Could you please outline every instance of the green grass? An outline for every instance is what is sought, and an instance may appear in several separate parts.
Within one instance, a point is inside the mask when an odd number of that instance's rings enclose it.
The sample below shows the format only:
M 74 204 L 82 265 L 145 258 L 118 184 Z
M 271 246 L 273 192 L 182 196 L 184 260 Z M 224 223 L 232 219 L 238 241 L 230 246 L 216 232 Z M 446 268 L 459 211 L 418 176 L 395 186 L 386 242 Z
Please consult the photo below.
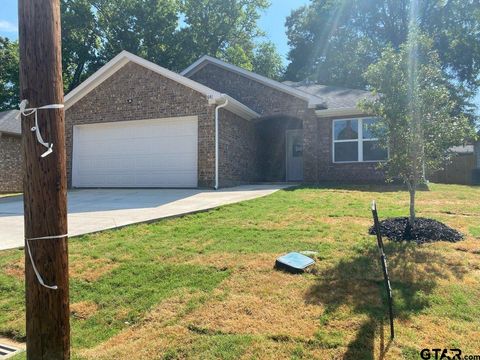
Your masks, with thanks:
M 270 196 L 224 207 L 204 213 L 109 231 L 70 239 L 72 326 L 72 350 L 74 359 L 132 359 L 131 351 L 139 351 L 135 358 L 148 359 L 278 359 L 344 358 L 349 359 L 414 359 L 423 347 L 456 345 L 466 353 L 478 352 L 478 333 L 480 314 L 480 188 L 433 184 L 430 191 L 418 192 L 418 216 L 434 218 L 462 231 L 467 238 L 458 244 L 440 243 L 419 246 L 385 242 L 395 299 L 397 339 L 389 344 L 384 289 L 375 241 L 366 231 L 371 224 L 370 201 L 376 198 L 381 218 L 406 215 L 409 194 L 399 189 L 388 187 L 361 186 L 302 188 L 280 191 Z M 0 334 L 20 341 L 25 338 L 23 296 L 23 251 L 13 250 L 0 253 Z M 272 267 L 276 257 L 287 251 L 309 250 L 318 252 L 317 263 L 311 273 L 295 276 L 277 272 Z

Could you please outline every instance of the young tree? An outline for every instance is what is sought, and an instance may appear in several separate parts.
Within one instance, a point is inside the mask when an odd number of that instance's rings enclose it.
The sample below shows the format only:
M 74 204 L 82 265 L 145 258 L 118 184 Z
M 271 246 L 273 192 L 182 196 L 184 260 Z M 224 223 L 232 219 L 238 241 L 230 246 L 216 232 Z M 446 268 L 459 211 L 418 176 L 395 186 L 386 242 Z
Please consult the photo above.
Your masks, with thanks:
M 450 156 L 449 149 L 453 146 L 462 144 L 469 136 L 474 136 L 473 127 L 467 117 L 457 111 L 456 103 L 450 92 L 447 80 L 444 78 L 438 54 L 433 48 L 432 42 L 429 38 L 414 31 L 407 42 L 397 50 L 389 46 L 383 53 L 379 61 L 369 66 L 365 74 L 365 78 L 377 96 L 375 100 L 364 101 L 360 105 L 364 111 L 376 115 L 379 120 L 372 130 L 378 135 L 381 145 L 389 150 L 389 159 L 382 165 L 389 180 L 399 179 L 407 184 L 410 194 L 410 212 L 409 223 L 412 228 L 415 222 L 415 196 L 418 185 L 423 181 L 425 168 L 431 171 L 439 169 Z

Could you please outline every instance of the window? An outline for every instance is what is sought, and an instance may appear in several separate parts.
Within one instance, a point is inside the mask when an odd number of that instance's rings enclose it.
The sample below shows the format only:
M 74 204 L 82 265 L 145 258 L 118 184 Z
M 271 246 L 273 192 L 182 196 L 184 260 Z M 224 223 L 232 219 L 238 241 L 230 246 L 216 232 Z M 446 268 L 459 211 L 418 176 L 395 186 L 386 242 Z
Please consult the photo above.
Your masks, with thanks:
M 378 139 L 373 136 L 372 126 L 375 124 L 376 118 L 360 118 L 356 119 L 342 119 L 333 121 L 333 162 L 357 162 L 380 161 L 388 159 L 388 151 L 380 147 Z

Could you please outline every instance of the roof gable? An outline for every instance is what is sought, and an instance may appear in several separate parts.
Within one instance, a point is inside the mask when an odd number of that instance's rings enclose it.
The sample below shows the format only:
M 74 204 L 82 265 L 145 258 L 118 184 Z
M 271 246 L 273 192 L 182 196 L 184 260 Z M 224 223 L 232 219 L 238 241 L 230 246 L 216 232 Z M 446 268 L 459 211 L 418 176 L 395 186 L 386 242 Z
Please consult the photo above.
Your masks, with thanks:
M 163 76 L 193 89 L 206 96 L 210 99 L 214 99 L 220 97 L 220 93 L 205 86 L 169 70 L 142 58 L 126 51 L 123 51 L 116 56 L 78 86 L 65 96 L 65 107 L 68 108 L 105 80 L 122 67 L 129 62 L 133 62 L 151 70 Z
M 126 51 L 122 51 L 73 90 L 65 96 L 65 108 L 66 110 L 82 98 L 129 62 L 135 63 L 171 80 L 175 81 L 200 93 L 207 97 L 209 104 L 223 103 L 228 98 L 228 104 L 226 108 L 240 116 L 249 119 L 260 117 L 257 113 L 238 101 L 226 95 L 209 88 L 188 78 Z
M 7 111 L 0 112 L 0 133 L 6 133 L 16 135 L 21 135 L 21 123 L 19 117 L 18 119 L 19 110 L 11 110 Z
M 204 55 L 180 73 L 182 75 L 187 77 L 191 76 L 208 64 L 213 64 L 227 70 L 241 75 L 270 87 L 306 101 L 311 109 L 319 105 L 324 105 L 323 99 L 308 93 L 301 91 L 277 81 L 244 69 L 207 55 Z

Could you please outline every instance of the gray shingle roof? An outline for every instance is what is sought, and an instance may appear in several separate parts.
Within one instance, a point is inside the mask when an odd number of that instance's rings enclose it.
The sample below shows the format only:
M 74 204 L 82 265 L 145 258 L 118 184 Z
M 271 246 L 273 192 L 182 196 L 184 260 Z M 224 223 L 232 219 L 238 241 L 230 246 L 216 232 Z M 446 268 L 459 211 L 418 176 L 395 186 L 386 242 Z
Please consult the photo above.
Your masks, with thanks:
M 360 100 L 367 99 L 375 99 L 371 92 L 363 90 L 343 88 L 336 87 L 317 84 L 308 84 L 304 82 L 299 82 L 285 81 L 284 84 L 320 98 L 324 101 L 328 109 L 343 108 L 354 108 Z
M 469 145 L 458 146 L 454 146 L 449 149 L 452 152 L 458 154 L 470 154 L 474 153 L 474 145 L 468 144 Z
M 7 133 L 20 135 L 21 133 L 21 128 L 20 119 L 16 118 L 19 112 L 19 110 L 10 110 L 6 111 L 0 112 L 0 132 L 4 132 Z

